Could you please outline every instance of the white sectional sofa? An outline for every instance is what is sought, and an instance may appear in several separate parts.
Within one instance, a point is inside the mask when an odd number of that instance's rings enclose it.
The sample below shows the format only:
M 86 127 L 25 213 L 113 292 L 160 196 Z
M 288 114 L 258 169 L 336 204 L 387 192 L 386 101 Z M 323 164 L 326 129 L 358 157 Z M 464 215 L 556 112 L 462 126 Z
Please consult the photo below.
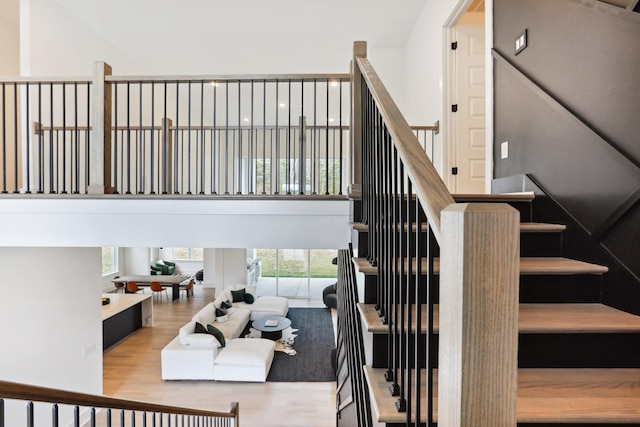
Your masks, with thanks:
M 161 350 L 162 380 L 207 380 L 261 382 L 266 381 L 274 356 L 275 343 L 270 340 L 258 338 L 247 339 L 239 337 L 249 321 L 271 315 L 286 316 L 288 309 L 288 301 L 281 297 L 266 297 L 254 298 L 254 303 L 239 302 L 233 303 L 233 308 L 228 309 L 225 321 L 216 320 L 216 309 L 231 296 L 230 291 L 245 288 L 243 284 L 226 289 L 215 301 L 208 304 L 193 316 L 192 320 L 182 327 L 176 337 Z M 212 325 L 224 335 L 225 346 L 223 348 L 214 335 L 207 333 L 196 333 L 196 322 L 205 327 Z M 255 294 L 255 287 L 246 287 L 245 292 Z

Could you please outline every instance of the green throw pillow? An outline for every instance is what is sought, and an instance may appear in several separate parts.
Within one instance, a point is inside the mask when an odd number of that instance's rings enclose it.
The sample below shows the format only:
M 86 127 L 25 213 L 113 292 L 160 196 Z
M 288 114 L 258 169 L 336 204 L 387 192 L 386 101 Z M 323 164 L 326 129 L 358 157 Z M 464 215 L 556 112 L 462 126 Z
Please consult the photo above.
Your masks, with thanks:
M 222 347 L 225 347 L 226 344 L 224 335 L 223 334 L 219 329 L 214 326 L 209 324 L 208 326 L 207 324 L 207 329 L 208 333 L 212 334 L 219 342 Z
M 244 301 L 245 289 L 243 288 L 239 290 L 231 290 L 232 302 L 242 302 Z
M 244 298 L 244 302 L 248 304 L 253 304 L 254 302 L 254 297 L 253 295 L 249 293 L 245 293 Z

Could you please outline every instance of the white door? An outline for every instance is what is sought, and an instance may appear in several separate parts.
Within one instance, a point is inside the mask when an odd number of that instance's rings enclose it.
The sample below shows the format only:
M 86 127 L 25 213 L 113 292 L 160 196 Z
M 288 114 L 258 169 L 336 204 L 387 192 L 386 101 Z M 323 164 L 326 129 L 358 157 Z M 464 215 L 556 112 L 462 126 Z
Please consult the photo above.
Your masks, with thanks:
M 452 192 L 460 194 L 469 193 L 485 193 L 485 187 L 485 52 L 484 25 L 459 25 L 455 27 L 455 38 L 458 47 L 452 51 L 454 68 L 454 76 L 455 86 L 453 99 L 457 107 L 457 112 L 453 113 L 454 129 L 452 153 L 452 172 Z

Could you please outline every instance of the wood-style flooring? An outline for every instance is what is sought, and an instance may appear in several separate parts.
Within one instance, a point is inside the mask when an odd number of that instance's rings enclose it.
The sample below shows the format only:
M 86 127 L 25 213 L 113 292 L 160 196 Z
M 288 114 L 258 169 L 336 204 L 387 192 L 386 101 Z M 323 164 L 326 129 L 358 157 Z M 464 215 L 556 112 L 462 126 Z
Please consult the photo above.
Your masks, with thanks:
M 319 383 L 250 383 L 203 381 L 165 381 L 161 380 L 160 350 L 177 335 L 179 328 L 189 321 L 194 314 L 214 297 L 213 290 L 195 285 L 195 296 L 187 299 L 183 294 L 179 300 L 172 302 L 154 301 L 154 326 L 140 329 L 106 351 L 103 358 L 103 395 L 142 401 L 225 412 L 232 401 L 239 402 L 241 426 L 281 427 L 294 426 L 324 427 L 336 425 L 335 404 L 336 387 L 335 382 Z

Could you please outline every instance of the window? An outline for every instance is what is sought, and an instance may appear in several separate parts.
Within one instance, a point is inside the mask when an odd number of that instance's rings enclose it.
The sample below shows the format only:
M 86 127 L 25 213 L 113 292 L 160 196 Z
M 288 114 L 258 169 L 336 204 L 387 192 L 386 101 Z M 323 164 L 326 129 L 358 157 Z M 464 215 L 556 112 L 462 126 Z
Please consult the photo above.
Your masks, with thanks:
M 117 247 L 102 247 L 102 275 L 104 276 L 118 271 L 118 254 Z
M 261 259 L 262 273 L 257 283 L 259 295 L 276 295 L 293 298 L 322 299 L 322 289 L 337 281 L 337 267 L 332 261 L 337 255 L 337 250 L 277 249 L 257 249 L 256 254 Z
M 190 261 L 203 261 L 203 248 L 173 248 L 173 260 Z

